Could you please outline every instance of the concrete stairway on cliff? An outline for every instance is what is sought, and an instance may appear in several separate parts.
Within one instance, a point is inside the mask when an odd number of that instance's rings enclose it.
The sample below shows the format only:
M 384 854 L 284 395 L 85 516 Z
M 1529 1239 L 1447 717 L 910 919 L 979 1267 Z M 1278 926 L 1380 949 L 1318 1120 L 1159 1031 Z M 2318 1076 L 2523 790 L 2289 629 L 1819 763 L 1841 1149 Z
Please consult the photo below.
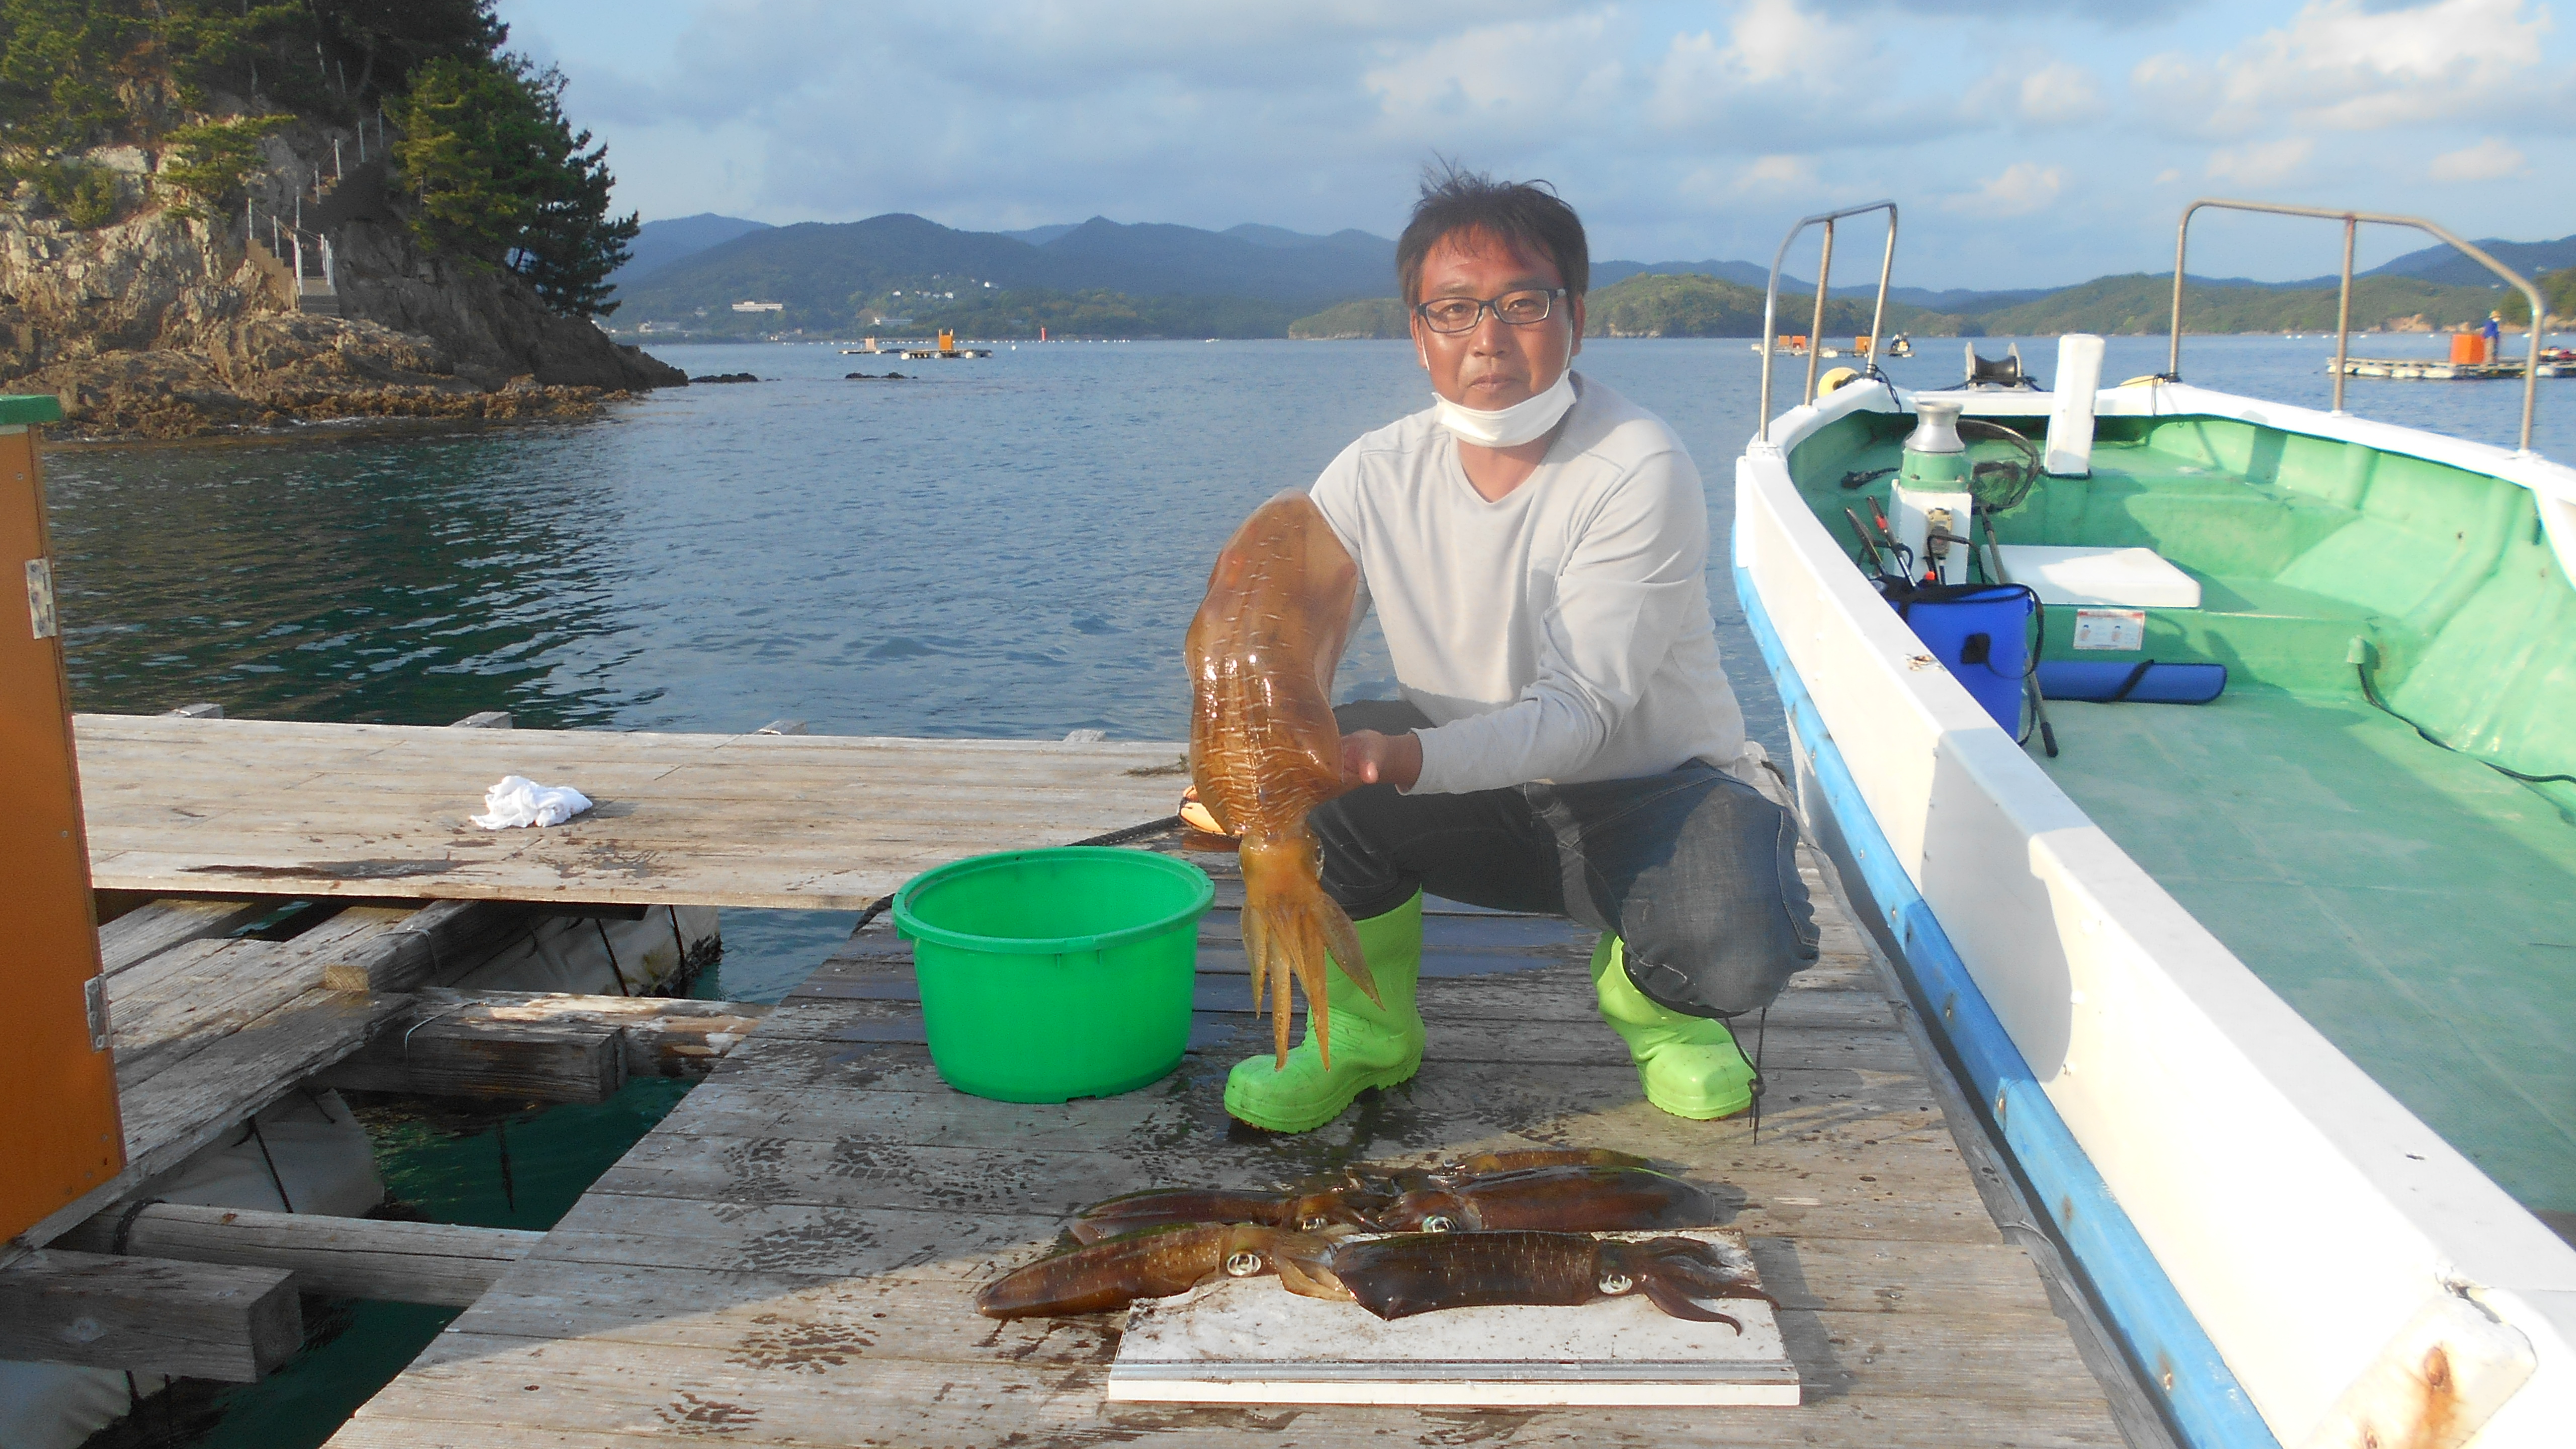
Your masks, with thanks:
M 343 316 L 332 232 L 350 221 L 390 219 L 383 192 L 389 174 L 385 161 L 377 160 L 360 164 L 326 186 L 317 185 L 312 207 L 299 218 L 299 228 L 293 236 L 292 262 L 280 258 L 252 240 L 253 257 L 289 306 L 309 314 Z

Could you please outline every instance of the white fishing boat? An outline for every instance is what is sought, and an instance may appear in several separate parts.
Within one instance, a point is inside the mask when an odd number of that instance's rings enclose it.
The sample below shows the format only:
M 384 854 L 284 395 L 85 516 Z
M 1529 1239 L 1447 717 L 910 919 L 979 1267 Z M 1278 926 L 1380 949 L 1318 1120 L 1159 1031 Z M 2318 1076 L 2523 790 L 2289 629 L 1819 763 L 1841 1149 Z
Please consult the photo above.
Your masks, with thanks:
M 1768 359 L 1757 435 L 1736 463 L 1733 564 L 1744 611 L 1787 708 L 1805 816 L 2148 1388 L 2189 1445 L 2567 1445 L 2576 1431 L 2576 1101 L 2576 472 L 2530 452 L 2531 368 L 2519 451 L 2349 417 L 2338 365 L 2332 413 L 2190 385 L 2181 362 L 2182 253 L 2193 212 L 2214 205 L 2342 220 L 2348 322 L 2352 229 L 2367 222 L 2418 226 L 2489 266 L 2543 309 L 2530 283 L 2440 228 L 2410 218 L 2198 201 L 2178 229 L 2172 361 L 2163 375 L 2100 388 L 2098 338 L 2063 342 L 2053 390 L 1902 390 L 1871 373 L 1819 396 L 1812 361 L 1801 403 L 1772 417 Z M 1885 201 L 1802 220 L 1825 230 L 1822 294 L 1836 220 L 1884 210 L 1893 256 L 1897 208 Z M 1976 630 L 1936 627 L 1942 601 L 1989 604 Z

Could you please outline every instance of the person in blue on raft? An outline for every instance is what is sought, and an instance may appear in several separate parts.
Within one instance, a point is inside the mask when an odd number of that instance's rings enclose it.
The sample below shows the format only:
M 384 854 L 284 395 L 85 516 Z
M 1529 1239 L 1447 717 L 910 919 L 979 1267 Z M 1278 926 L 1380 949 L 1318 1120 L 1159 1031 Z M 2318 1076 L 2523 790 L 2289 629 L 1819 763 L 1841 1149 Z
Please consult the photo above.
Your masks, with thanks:
M 1715 1120 L 1750 1108 L 1757 1082 L 1727 1022 L 1764 1008 L 1817 953 L 1817 930 L 1794 856 L 1796 821 L 1754 785 L 1763 765 L 1722 667 L 1705 581 L 1711 543 L 1703 480 L 1664 421 L 1572 368 L 1582 337 L 1589 248 L 1578 215 L 1549 188 L 1450 169 L 1428 176 L 1396 255 L 1413 341 L 1436 396 L 1431 407 L 1358 438 L 1321 473 L 1310 495 L 1360 569 L 1360 607 L 1377 613 L 1403 697 L 1339 707 L 1346 791 L 1309 814 L 1322 846 L 1324 888 L 1352 918 L 1381 1002 L 1330 972 L 1331 1068 L 1323 1066 L 1311 1028 L 1281 1070 L 1267 1052 L 1232 1069 L 1224 1100 L 1234 1118 L 1273 1131 L 1307 1131 L 1333 1121 L 1361 1091 L 1404 1083 L 1419 1070 L 1427 1029 L 1415 1006 L 1425 893 L 1497 909 L 1564 915 L 1604 933 L 1590 965 L 1602 1016 L 1625 1040 L 1649 1102 L 1679 1117 Z

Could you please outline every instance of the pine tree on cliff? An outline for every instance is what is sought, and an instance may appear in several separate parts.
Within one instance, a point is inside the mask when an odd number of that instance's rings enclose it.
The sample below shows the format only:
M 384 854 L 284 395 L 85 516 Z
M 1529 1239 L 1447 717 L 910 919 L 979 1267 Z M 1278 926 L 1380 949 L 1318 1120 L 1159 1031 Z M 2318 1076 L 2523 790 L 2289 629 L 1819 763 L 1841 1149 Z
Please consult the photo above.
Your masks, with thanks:
M 640 219 L 608 214 L 613 178 L 589 131 L 574 131 L 559 103 L 565 80 L 557 70 L 537 71 L 518 56 L 491 59 L 438 59 L 417 68 L 400 111 L 401 134 L 392 145 L 404 179 L 416 198 L 412 230 L 427 246 L 478 262 L 508 267 L 524 276 L 552 309 L 573 316 L 603 315 L 616 309 L 605 278 L 625 262 Z
M 0 0 L 0 195 L 21 179 L 32 181 L 58 214 L 78 228 L 106 226 L 130 200 L 109 173 L 80 155 L 96 145 L 138 144 L 162 159 L 154 193 L 198 213 L 226 214 L 263 160 L 258 141 L 295 118 L 339 130 L 382 112 L 405 133 L 392 138 L 404 180 L 420 199 L 412 230 L 428 246 L 468 262 L 509 268 L 525 277 L 548 307 L 575 318 L 613 311 L 605 278 L 624 262 L 639 219 L 612 217 L 605 148 L 571 126 L 562 108 L 563 77 L 501 51 L 509 33 L 488 0 Z

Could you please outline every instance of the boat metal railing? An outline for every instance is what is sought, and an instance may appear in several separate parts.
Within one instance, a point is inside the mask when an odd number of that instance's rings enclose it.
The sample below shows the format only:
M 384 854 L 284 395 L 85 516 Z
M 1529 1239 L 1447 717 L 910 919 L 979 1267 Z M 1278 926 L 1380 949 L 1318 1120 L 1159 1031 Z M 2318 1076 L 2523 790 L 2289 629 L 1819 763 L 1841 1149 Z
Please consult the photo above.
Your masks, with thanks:
M 2183 212 L 2177 230 L 2167 380 L 2181 382 L 2180 357 L 2188 230 L 2197 211 L 2210 208 L 2343 221 L 2344 233 L 2333 389 L 2333 413 L 2343 415 L 2352 297 L 2354 241 L 2359 223 L 2402 226 L 2425 232 L 2475 260 L 2522 292 L 2532 310 L 2518 451 L 2530 454 L 2543 328 L 2548 312 L 2536 285 L 2477 246 L 2433 222 L 2417 217 L 2228 199 L 2206 198 L 2193 201 Z
M 1874 369 L 1882 352 L 1889 281 L 1898 228 L 1898 209 L 1894 200 L 1880 200 L 1803 218 L 1792 227 L 1775 252 L 1766 295 L 1761 351 L 1763 359 L 1755 442 L 1765 442 L 1771 414 L 1772 373 L 1781 269 L 1787 250 L 1808 227 L 1822 225 L 1823 237 L 1801 406 L 1814 401 L 1830 280 L 1836 221 L 1884 209 L 1889 219 L 1870 334 L 1869 365 Z

